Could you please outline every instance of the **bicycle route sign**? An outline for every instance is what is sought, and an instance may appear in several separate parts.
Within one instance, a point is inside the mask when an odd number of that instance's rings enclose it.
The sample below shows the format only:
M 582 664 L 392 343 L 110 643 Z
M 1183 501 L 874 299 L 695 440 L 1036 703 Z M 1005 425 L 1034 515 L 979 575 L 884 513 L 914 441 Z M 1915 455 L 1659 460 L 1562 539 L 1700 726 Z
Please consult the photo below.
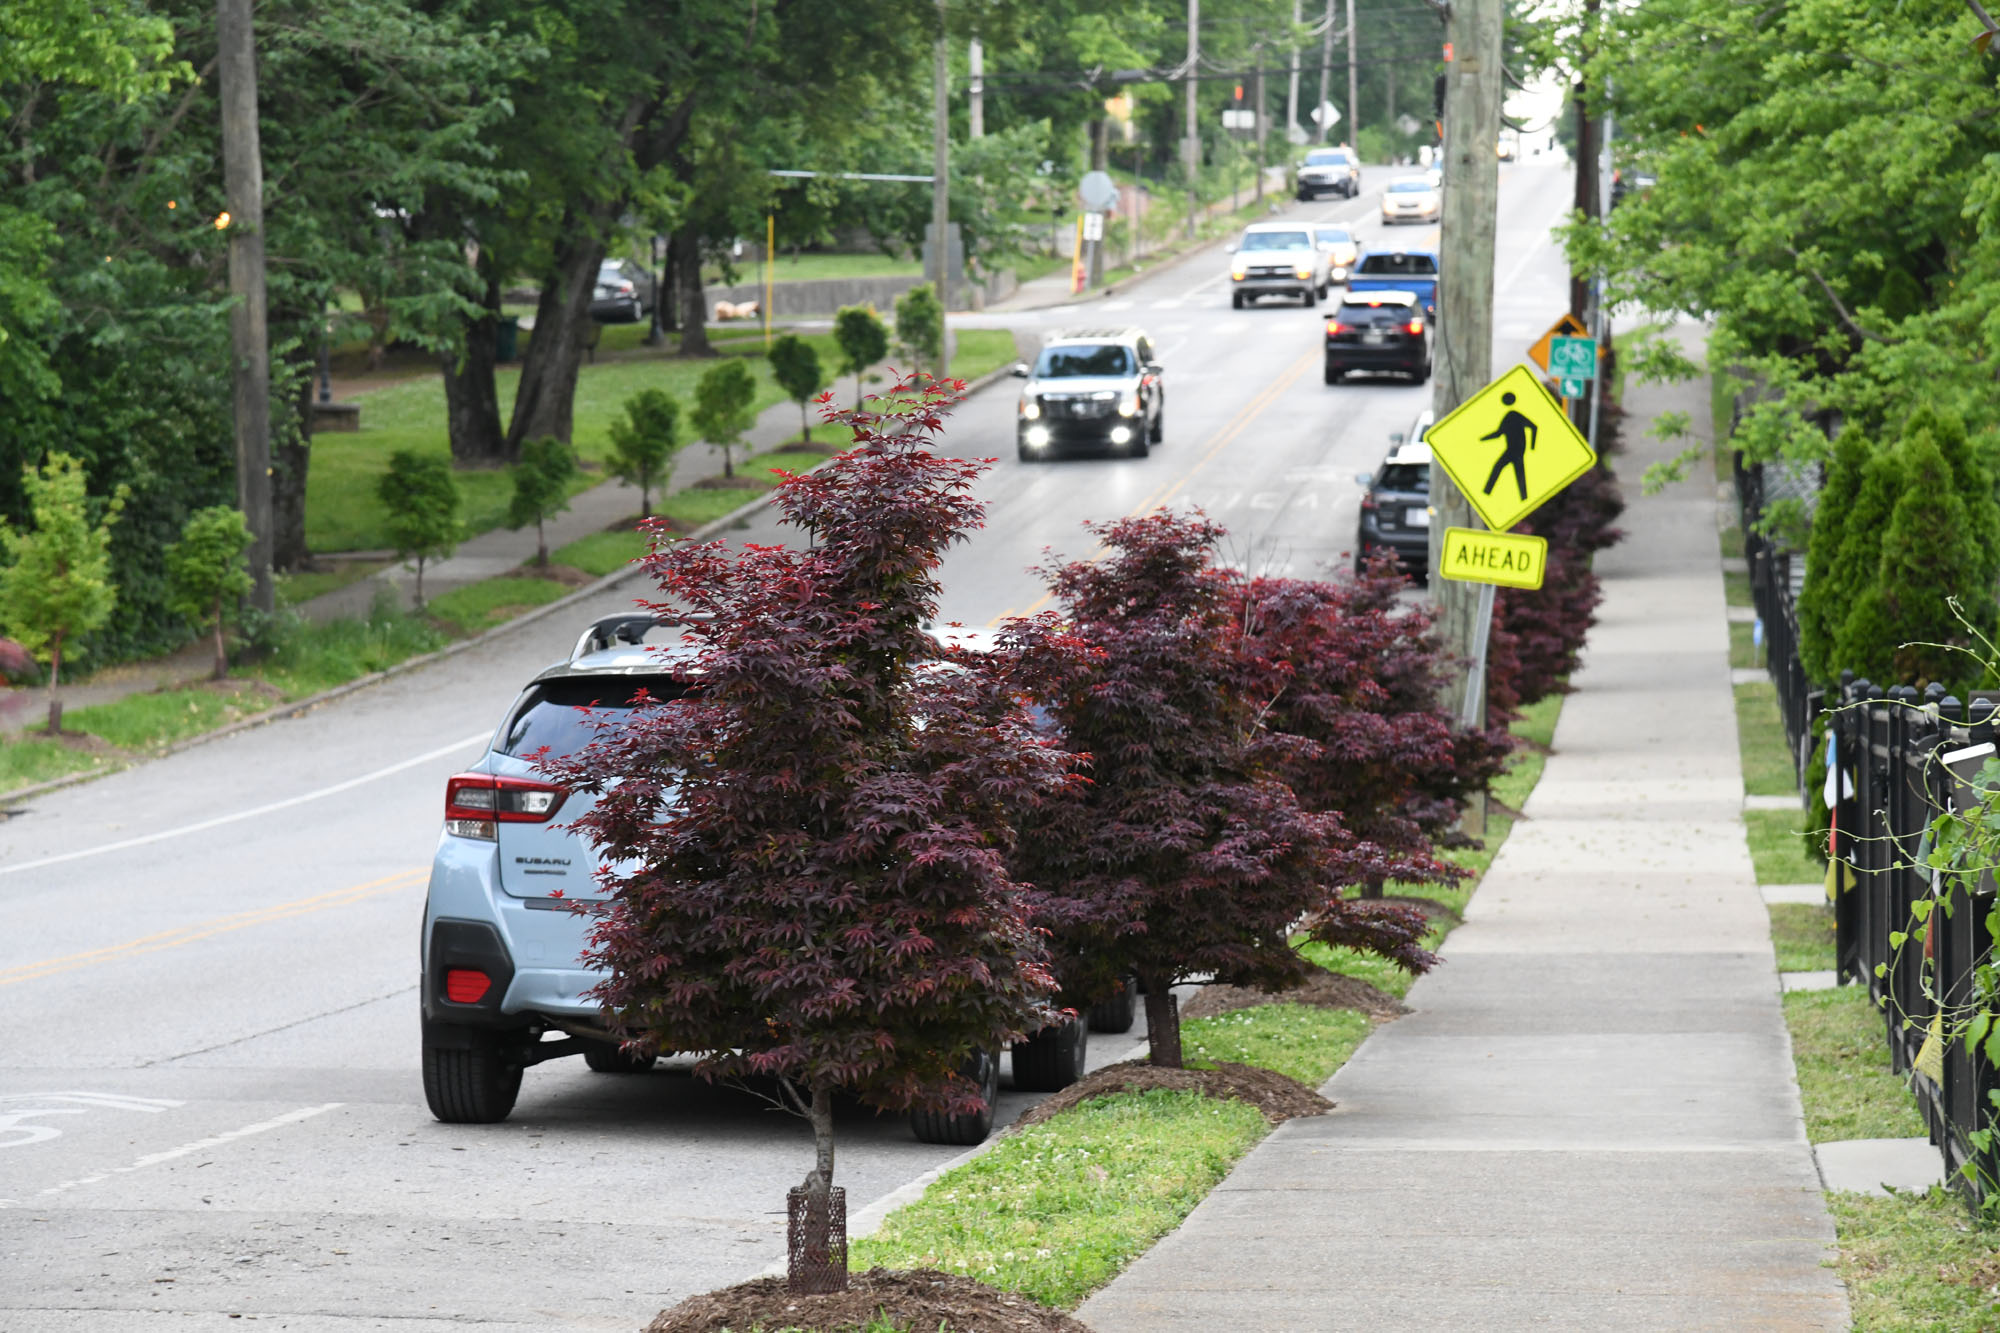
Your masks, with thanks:
M 1528 366 L 1516 364 L 1431 427 L 1424 435 L 1433 455 L 1491 531 L 1506 532 L 1595 464 L 1596 456 L 1563 407 Z
M 1587 337 L 1561 336 L 1550 340 L 1547 369 L 1551 375 L 1564 380 L 1588 380 L 1595 377 L 1598 357 L 1596 340 Z

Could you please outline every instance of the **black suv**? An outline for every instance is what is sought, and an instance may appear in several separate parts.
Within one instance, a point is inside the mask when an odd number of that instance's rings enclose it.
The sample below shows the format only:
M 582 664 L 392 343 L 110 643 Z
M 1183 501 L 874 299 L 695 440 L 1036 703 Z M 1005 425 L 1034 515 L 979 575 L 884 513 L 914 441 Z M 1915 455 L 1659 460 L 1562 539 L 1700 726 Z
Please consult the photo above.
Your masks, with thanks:
M 1011 373 L 1027 381 L 1017 408 L 1017 455 L 1024 462 L 1074 447 L 1107 448 L 1144 457 L 1163 438 L 1163 372 L 1150 339 L 1143 332 L 1130 328 L 1075 331 L 1057 336 L 1044 346 L 1033 368 L 1018 363 Z
M 1420 384 L 1428 379 L 1431 371 L 1431 330 L 1416 292 L 1369 291 L 1350 294 L 1325 325 L 1324 383 L 1333 385 L 1350 372 L 1386 372 L 1407 375 Z
M 1367 489 L 1360 506 L 1355 554 L 1357 574 L 1370 556 L 1384 550 L 1394 553 L 1406 572 L 1421 580 L 1427 577 L 1429 556 L 1431 448 L 1422 439 L 1434 416 L 1428 409 L 1415 422 L 1408 438 L 1393 435 L 1390 453 L 1374 474 L 1360 474 L 1356 480 Z

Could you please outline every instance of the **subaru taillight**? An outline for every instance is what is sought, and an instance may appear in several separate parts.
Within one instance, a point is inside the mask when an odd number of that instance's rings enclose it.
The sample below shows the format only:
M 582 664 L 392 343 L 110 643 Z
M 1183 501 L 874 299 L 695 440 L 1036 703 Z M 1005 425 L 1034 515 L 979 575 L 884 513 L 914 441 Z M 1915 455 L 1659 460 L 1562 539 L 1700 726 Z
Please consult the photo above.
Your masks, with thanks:
M 1417 317 L 1411 319 L 1404 327 L 1406 332 L 1413 335 L 1421 334 L 1424 327 L 1422 317 Z
M 497 840 L 497 823 L 542 823 L 552 818 L 562 807 L 566 794 L 561 788 L 531 780 L 474 773 L 462 773 L 447 780 L 445 826 L 448 835 L 492 841 Z
M 1349 331 L 1349 326 L 1344 325 L 1337 320 L 1328 320 L 1326 327 L 1326 333 L 1330 336 L 1336 335 L 1343 332 Z
M 491 978 L 482 970 L 454 968 L 446 970 L 446 999 L 454 1003 L 475 1004 L 485 997 L 491 986 Z

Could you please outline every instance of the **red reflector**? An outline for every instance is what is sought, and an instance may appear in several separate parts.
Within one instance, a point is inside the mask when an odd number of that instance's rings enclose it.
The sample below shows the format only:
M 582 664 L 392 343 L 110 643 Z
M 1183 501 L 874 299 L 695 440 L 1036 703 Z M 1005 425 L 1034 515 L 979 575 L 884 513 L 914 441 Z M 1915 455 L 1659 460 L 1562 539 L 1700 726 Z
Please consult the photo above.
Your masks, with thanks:
M 465 1004 L 478 1003 L 488 992 L 491 985 L 490 978 L 482 971 L 471 969 L 448 969 L 446 979 L 446 998 L 451 1002 Z

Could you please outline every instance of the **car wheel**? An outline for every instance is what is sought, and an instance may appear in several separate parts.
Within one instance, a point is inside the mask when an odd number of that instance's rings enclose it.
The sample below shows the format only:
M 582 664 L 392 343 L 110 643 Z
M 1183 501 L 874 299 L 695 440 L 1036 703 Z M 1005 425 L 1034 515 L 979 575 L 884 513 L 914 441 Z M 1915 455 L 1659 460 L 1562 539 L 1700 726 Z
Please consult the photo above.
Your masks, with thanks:
M 1129 451 L 1132 456 L 1139 458 L 1149 457 L 1150 449 L 1146 434 L 1143 430 L 1129 446 Z
M 1414 383 L 1421 384 L 1428 382 L 1433 369 L 1429 363 L 1425 363 L 1414 373 Z
M 1344 372 L 1330 363 L 1324 366 L 1323 377 L 1325 385 L 1338 385 L 1344 377 Z
M 1121 1034 L 1129 1032 L 1135 1024 L 1138 1011 L 1138 987 L 1135 978 L 1126 978 L 1121 983 L 1117 994 L 1090 1007 L 1087 1013 L 1087 1022 L 1091 1031 L 1102 1033 Z
M 1240 310 L 1244 308 L 1244 294 L 1240 292 L 1232 292 L 1232 309 Z
M 1310 309 L 1315 307 L 1317 303 L 1317 294 L 1314 288 L 1309 287 L 1303 293 L 1303 304 L 1306 308 Z
M 993 1107 L 998 1095 L 998 1061 L 996 1053 L 980 1051 L 970 1056 L 961 1071 L 978 1085 L 985 1106 L 981 1111 L 949 1115 L 935 1110 L 919 1109 L 911 1113 L 911 1125 L 916 1138 L 923 1143 L 957 1146 L 972 1146 L 984 1141 L 991 1131 L 994 1119 Z
M 1153 418 L 1149 433 L 1149 440 L 1155 444 L 1162 442 L 1163 438 L 1163 423 L 1164 411 L 1163 405 Z
M 593 1042 L 584 1049 L 585 1064 L 595 1072 L 611 1074 L 633 1074 L 646 1072 L 654 1066 L 657 1057 L 651 1054 L 635 1055 L 626 1053 L 616 1042 Z
M 522 1067 L 507 1039 L 499 1034 L 479 1033 L 467 1049 L 454 1049 L 425 1043 L 422 1053 L 423 1080 L 427 1103 L 434 1117 L 445 1123 L 496 1123 L 507 1118 L 515 1104 L 522 1079 Z
M 1027 446 L 1023 443 L 1017 442 L 1017 459 L 1022 462 L 1026 462 L 1033 461 L 1033 455 Z
M 1046 1028 L 1012 1047 L 1013 1084 L 1017 1090 L 1051 1092 L 1070 1086 L 1085 1074 L 1089 1028 L 1086 1019 L 1079 1017 Z

